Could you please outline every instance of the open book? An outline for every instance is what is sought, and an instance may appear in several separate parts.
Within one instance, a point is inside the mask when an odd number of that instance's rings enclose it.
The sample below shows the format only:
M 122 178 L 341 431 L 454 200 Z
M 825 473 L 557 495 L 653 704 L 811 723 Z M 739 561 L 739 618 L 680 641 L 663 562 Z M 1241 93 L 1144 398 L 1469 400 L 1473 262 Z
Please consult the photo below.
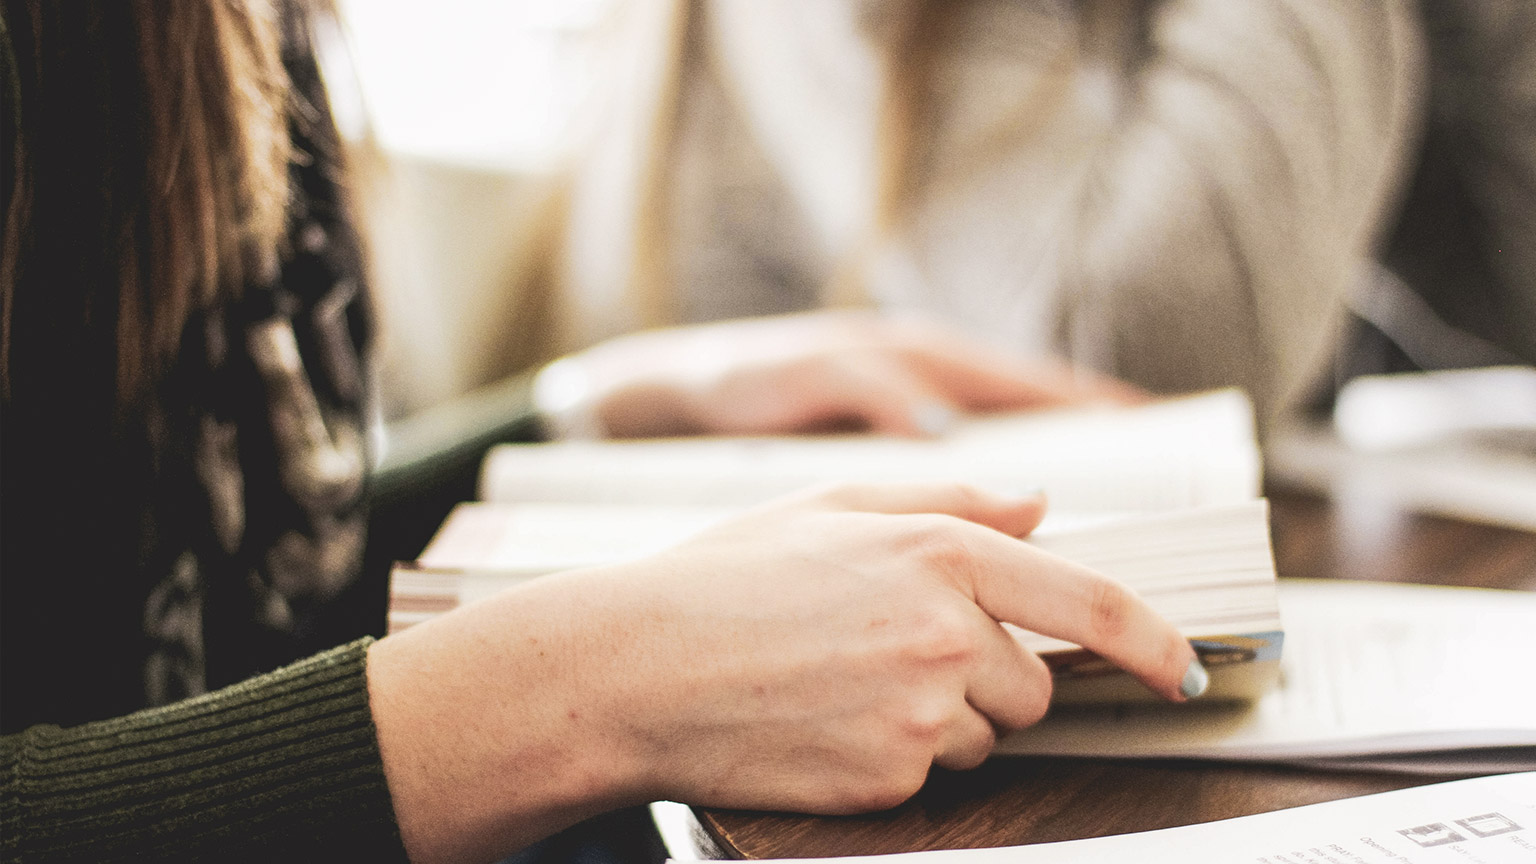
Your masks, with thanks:
M 591 503 L 721 507 L 750 505 L 813 485 L 835 482 L 884 482 L 959 481 L 1001 491 L 1041 488 L 1050 496 L 1053 514 L 1148 512 L 1252 500 L 1259 495 L 1261 471 L 1250 402 L 1239 390 L 1223 390 L 1130 408 L 1106 406 L 968 419 L 940 439 L 920 440 L 852 435 L 833 436 L 692 438 L 636 441 L 578 441 L 531 445 L 505 445 L 492 449 L 481 472 L 480 497 L 487 501 Z
M 1356 378 L 1344 386 L 1338 397 L 1332 422 L 1294 419 L 1272 430 L 1266 453 L 1269 475 L 1293 485 L 1325 491 L 1333 497 L 1383 500 L 1399 507 L 1536 532 L 1536 368 L 1505 367 L 1406 373 Z
M 919 440 L 861 435 L 703 438 L 508 445 L 493 449 L 482 470 L 481 503 L 460 505 L 417 561 L 395 567 L 389 625 L 395 630 L 518 581 L 559 570 L 629 560 L 659 551 L 746 507 L 784 493 L 831 482 L 959 481 L 1003 491 L 1042 487 L 1051 499 L 1051 512 L 1029 541 L 1126 582 L 1189 636 L 1213 674 L 1207 700 L 1251 699 L 1276 682 L 1282 640 L 1265 503 L 1258 499 L 1260 464 L 1249 400 L 1239 390 L 1225 390 L 1131 407 L 1097 406 L 969 419 L 940 439 Z M 1115 703 L 1156 698 L 1128 675 L 1074 645 L 1019 631 L 1016 635 L 1052 665 L 1058 703 Z
M 1239 390 L 1230 389 L 1136 406 L 1095 406 L 968 419 L 940 439 L 920 440 L 862 435 L 698 438 L 508 445 L 493 449 L 482 470 L 480 503 L 459 507 L 418 561 L 396 567 L 390 627 L 398 628 L 516 580 L 554 571 L 630 559 L 656 552 L 747 506 L 805 487 L 836 482 L 966 482 L 1004 492 L 1036 487 L 1047 490 L 1052 510 L 1030 541 L 1130 584 L 1190 637 L 1214 674 L 1207 699 L 1251 698 L 1275 682 L 1281 643 L 1265 504 L 1258 499 L 1260 466 L 1250 402 Z M 1151 698 L 1150 691 L 1079 647 L 1021 632 L 1018 637 L 1052 664 L 1058 702 L 1122 702 Z
M 1243 503 L 1100 519 L 1042 528 L 1028 539 L 1045 550 L 1096 569 L 1131 586 L 1192 641 L 1213 675 L 1205 700 L 1253 699 L 1277 681 L 1282 641 L 1265 501 L 1254 500 Z M 390 629 L 395 631 L 532 578 L 562 570 L 635 559 L 670 547 L 736 511 L 727 509 L 606 505 L 468 503 L 459 505 L 418 560 L 397 565 L 391 580 Z M 1142 685 L 1079 646 L 1015 629 L 1020 641 L 1046 659 L 1055 676 L 1057 704 L 1141 702 L 1155 697 Z
M 1002 741 L 1001 752 L 1265 760 L 1436 773 L 1536 766 L 1536 687 L 1532 687 L 1530 633 L 1536 633 L 1536 595 L 1363 584 L 1276 587 L 1263 502 L 1258 500 L 1259 460 L 1249 404 L 1234 390 L 1128 408 L 1092 408 L 970 421 L 942 440 L 918 441 L 853 436 L 564 443 L 499 447 L 483 467 L 482 502 L 461 505 L 418 560 L 395 568 L 389 626 L 399 629 L 530 577 L 651 554 L 767 498 L 814 483 L 841 481 L 961 480 L 1004 490 L 1041 486 L 1051 496 L 1052 513 L 1029 541 L 1129 583 L 1192 638 L 1213 671 L 1213 694 L 1193 706 L 1126 705 L 1146 691 L 1069 645 L 1023 636 L 1055 663 L 1059 698 L 1044 723 Z M 1222 699 L 1269 693 L 1245 706 Z M 1285 618 L 1284 659 L 1279 658 L 1281 610 Z

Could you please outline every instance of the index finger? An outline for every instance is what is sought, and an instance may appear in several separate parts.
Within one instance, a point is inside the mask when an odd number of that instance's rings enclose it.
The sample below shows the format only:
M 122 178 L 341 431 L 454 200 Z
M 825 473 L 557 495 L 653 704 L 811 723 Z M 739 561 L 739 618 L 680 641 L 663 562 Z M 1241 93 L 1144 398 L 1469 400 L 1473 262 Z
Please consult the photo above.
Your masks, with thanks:
M 1043 516 L 1045 500 L 1038 495 L 1012 499 L 962 484 L 883 484 L 842 486 L 811 492 L 813 498 L 840 508 L 890 514 L 939 514 L 957 518 L 943 536 L 955 539 L 955 546 L 938 552 L 950 577 L 966 579 L 966 594 L 991 617 L 1043 635 L 1079 644 L 1130 672 L 1156 692 L 1176 702 L 1195 697 L 1205 689 L 1206 674 L 1188 641 L 1131 589 L 1104 574 L 1015 539 L 1035 527 Z
M 1208 683 L 1208 676 L 1187 639 L 1126 585 L 1099 572 L 995 532 L 977 531 L 968 543 L 972 551 L 961 578 L 969 578 L 972 599 L 993 618 L 1047 636 L 1078 644 L 1126 670 L 1165 698 L 1180 702 L 1199 695 Z

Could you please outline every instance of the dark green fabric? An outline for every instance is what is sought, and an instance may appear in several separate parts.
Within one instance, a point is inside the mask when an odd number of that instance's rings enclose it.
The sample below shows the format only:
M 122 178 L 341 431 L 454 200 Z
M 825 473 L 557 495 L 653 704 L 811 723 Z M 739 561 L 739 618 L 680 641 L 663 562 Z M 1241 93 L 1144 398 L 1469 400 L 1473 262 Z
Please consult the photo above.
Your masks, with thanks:
M 405 861 L 369 710 L 364 672 L 367 638 L 223 690 L 177 704 L 68 729 L 43 725 L 0 739 L 0 860 L 7 862 L 92 861 Z

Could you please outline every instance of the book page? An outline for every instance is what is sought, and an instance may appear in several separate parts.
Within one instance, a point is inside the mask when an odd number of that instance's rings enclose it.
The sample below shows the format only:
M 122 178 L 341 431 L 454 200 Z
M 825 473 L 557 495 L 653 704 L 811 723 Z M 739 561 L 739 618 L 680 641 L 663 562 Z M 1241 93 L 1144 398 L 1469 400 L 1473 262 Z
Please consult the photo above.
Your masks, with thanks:
M 1038 530 L 1026 540 L 1053 554 L 1093 568 L 1132 587 L 1194 643 L 1211 672 L 1210 699 L 1251 699 L 1274 686 L 1283 642 L 1268 531 L 1267 502 L 1257 499 L 1237 504 L 1115 518 L 1099 518 Z M 665 549 L 733 514 L 730 509 L 579 504 L 507 504 L 471 502 L 458 505 L 417 561 L 397 565 L 391 574 L 389 629 L 394 632 L 461 605 L 477 601 L 526 580 L 554 572 L 636 559 Z M 1073 644 L 1006 625 L 1026 648 L 1044 655 L 1057 681 L 1056 700 L 1078 704 L 1157 700 L 1155 694 L 1111 664 Z
M 1171 756 L 1248 760 L 1318 761 L 1330 758 L 1459 750 L 1473 747 L 1501 748 L 1496 757 L 1509 768 L 1536 767 L 1536 695 L 1531 664 L 1536 631 L 1536 595 L 1524 592 L 1369 583 L 1280 580 L 1280 603 L 1286 634 L 1280 686 L 1249 706 L 1136 706 L 1107 711 L 1062 712 L 1031 728 L 1006 737 L 998 746 L 1001 753 L 1109 756 Z M 1399 770 L 1458 771 L 1455 759 L 1431 758 L 1420 764 L 1397 759 Z M 1382 758 L 1371 764 L 1382 767 L 1394 761 Z
M 1536 773 L 1498 775 L 1441 783 L 1230 819 L 1154 831 L 1024 846 L 919 852 L 848 859 L 795 859 L 796 863 L 858 861 L 873 864 L 1080 864 L 1084 862 L 1124 862 L 1138 864 L 1185 864 L 1214 861 L 1236 864 L 1536 864 Z
M 1268 542 L 1268 506 L 1263 499 L 1153 514 L 1061 520 L 1036 530 L 1026 542 L 1124 581 L 1150 600 L 1171 621 L 1196 636 L 1280 630 L 1275 597 L 1274 565 Z M 458 598 L 465 604 L 520 580 L 558 571 L 634 559 L 660 552 L 739 512 L 731 508 L 553 503 L 519 504 L 468 501 L 456 507 L 412 567 L 415 571 L 459 575 Z M 1052 650 L 1067 645 L 1033 636 L 1029 645 L 1037 650 Z
M 456 507 L 416 561 L 427 568 L 477 570 L 534 576 L 556 571 L 629 560 L 655 554 L 738 512 L 733 509 L 628 505 L 546 504 L 510 505 L 468 501 Z
M 1383 501 L 1397 507 L 1536 532 L 1536 367 L 1487 367 L 1361 376 L 1350 380 L 1338 393 L 1331 421 L 1292 420 L 1271 430 L 1266 453 L 1272 476 L 1292 484 L 1323 491 L 1336 500 Z
M 1131 586 L 1171 623 L 1189 637 L 1267 633 L 1282 630 L 1277 608 L 1274 562 L 1269 544 L 1268 504 L 1261 498 L 1241 503 L 1042 527 L 1025 539 L 1037 547 L 1110 576 Z M 1058 650 L 1070 644 L 1033 635 L 1025 642 L 1035 651 Z
M 1001 491 L 1043 488 L 1059 512 L 1153 511 L 1242 501 L 1258 497 L 1260 470 L 1250 403 L 1240 391 L 1226 390 L 1128 408 L 1103 406 L 970 419 L 942 439 L 920 440 L 873 436 L 821 436 L 681 439 L 505 445 L 492 449 L 482 469 L 480 496 L 487 501 L 583 502 L 677 506 L 746 506 L 810 486 L 833 482 L 964 482 Z
M 1294 422 L 1276 429 L 1270 440 L 1267 459 L 1270 475 L 1283 482 L 1324 493 L 1333 498 L 1388 502 L 1400 508 L 1536 532 L 1536 452 L 1515 447 L 1497 447 L 1482 439 L 1453 440 L 1400 450 L 1365 451 L 1353 448 L 1328 425 Z

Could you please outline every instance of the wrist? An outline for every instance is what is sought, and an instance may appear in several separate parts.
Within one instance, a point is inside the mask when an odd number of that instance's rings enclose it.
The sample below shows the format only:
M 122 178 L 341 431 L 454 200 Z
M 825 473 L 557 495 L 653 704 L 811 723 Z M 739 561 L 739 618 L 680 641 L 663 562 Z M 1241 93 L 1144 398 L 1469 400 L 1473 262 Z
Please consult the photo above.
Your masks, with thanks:
M 645 773 L 625 730 L 609 721 L 623 713 L 612 708 L 614 670 L 602 666 L 615 653 L 593 608 L 572 609 L 572 597 L 588 608 L 580 592 L 533 584 L 387 637 L 370 647 L 367 676 L 379 747 L 403 840 L 414 861 L 492 860 L 595 814 L 646 801 Z

